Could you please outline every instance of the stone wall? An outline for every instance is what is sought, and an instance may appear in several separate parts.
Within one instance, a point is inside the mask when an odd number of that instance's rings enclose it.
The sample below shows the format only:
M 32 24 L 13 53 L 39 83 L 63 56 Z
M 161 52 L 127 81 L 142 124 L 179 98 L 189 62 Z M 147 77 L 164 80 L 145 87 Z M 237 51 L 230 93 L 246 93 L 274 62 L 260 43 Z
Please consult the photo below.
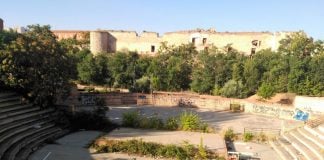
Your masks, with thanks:
M 292 119 L 303 120 L 307 120 L 316 118 L 323 115 L 322 104 L 324 98 L 303 97 L 297 96 L 294 105 L 285 105 L 277 103 L 262 102 L 248 99 L 235 99 L 216 96 L 202 95 L 178 92 L 156 92 L 152 94 L 130 93 L 108 93 L 102 94 L 84 93 L 80 93 L 76 91 L 72 91 L 71 95 L 65 101 L 61 101 L 60 104 L 66 105 L 83 106 L 94 106 L 97 98 L 104 98 L 108 106 L 115 105 L 150 105 L 164 107 L 191 107 L 208 109 L 213 110 L 229 110 L 233 104 L 241 106 L 242 111 L 249 113 L 272 117 L 276 118 L 294 120 Z
M 157 32 L 149 32 L 145 31 L 140 34 L 134 31 L 100 30 L 100 32 L 106 32 L 108 35 L 108 44 L 102 44 L 102 38 L 97 36 L 97 40 L 95 39 L 91 39 L 91 46 L 94 45 L 96 49 L 100 45 L 104 46 L 100 48 L 106 49 L 106 52 L 126 51 L 135 51 L 141 54 L 149 54 L 154 55 L 158 50 L 162 42 L 166 42 L 170 45 L 177 45 L 192 43 L 194 38 L 196 48 L 199 50 L 202 50 L 211 46 L 214 45 L 219 48 L 222 48 L 228 45 L 230 45 L 237 50 L 242 53 L 249 55 L 252 53 L 252 48 L 256 52 L 262 49 L 271 48 L 269 49 L 275 50 L 278 48 L 280 40 L 286 37 L 286 35 L 293 33 L 291 32 L 273 32 L 275 33 L 267 32 L 222 32 L 199 30 L 172 32 L 165 33 L 163 36 L 159 36 Z M 53 31 L 56 36 L 58 36 L 58 39 L 71 38 L 75 36 L 80 37 L 82 32 L 88 32 L 86 31 Z
M 52 30 L 53 34 L 57 36 L 58 40 L 66 39 L 70 38 L 74 38 L 74 37 L 79 40 L 84 38 L 84 35 L 87 33 L 89 33 L 89 31 L 75 30 L 53 30 L 53 32 Z
M 294 102 L 294 104 L 295 108 L 306 111 L 311 113 L 316 114 L 324 113 L 324 97 L 312 97 L 300 96 L 296 96 Z
M 4 27 L 3 21 L 0 17 L 0 31 L 2 31 Z

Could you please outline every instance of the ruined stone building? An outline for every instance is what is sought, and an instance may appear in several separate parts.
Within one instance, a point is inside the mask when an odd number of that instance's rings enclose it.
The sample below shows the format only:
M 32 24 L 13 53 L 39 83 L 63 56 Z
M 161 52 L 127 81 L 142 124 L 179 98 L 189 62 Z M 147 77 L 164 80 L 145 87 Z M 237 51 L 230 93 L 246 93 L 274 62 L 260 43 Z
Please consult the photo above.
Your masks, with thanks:
M 0 31 L 2 31 L 4 26 L 3 23 L 3 21 L 0 17 Z
M 60 39 L 76 37 L 79 40 L 84 32 L 90 32 L 90 50 L 95 54 L 101 52 L 113 52 L 126 50 L 131 51 L 136 51 L 140 54 L 155 54 L 158 50 L 162 42 L 167 42 L 168 45 L 178 45 L 192 43 L 196 46 L 197 50 L 207 49 L 213 45 L 219 48 L 222 48 L 228 45 L 246 55 L 250 55 L 262 49 L 270 48 L 273 50 L 277 50 L 280 40 L 286 37 L 286 35 L 292 33 L 290 32 L 217 32 L 212 29 L 206 30 L 199 29 L 195 30 L 168 32 L 161 36 L 158 33 L 143 31 L 140 35 L 134 31 L 110 30 L 86 31 L 67 31 L 53 30 L 54 34 Z

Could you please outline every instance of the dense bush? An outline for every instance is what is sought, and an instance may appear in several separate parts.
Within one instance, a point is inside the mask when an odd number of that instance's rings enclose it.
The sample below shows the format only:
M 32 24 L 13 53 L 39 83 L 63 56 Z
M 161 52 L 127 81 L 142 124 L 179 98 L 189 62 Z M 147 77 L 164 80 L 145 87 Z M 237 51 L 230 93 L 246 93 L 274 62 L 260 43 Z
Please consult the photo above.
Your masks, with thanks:
M 127 112 L 123 113 L 122 118 L 122 125 L 126 127 L 138 127 L 140 126 L 141 118 L 138 112 L 136 111 L 130 111 L 132 112 Z
M 252 133 L 248 132 L 245 132 L 243 135 L 243 141 L 246 142 L 251 141 L 253 138 L 254 137 Z
M 139 124 L 139 128 L 152 129 L 162 129 L 164 128 L 164 124 L 162 120 L 162 119 L 159 118 L 155 116 L 151 116 L 153 117 L 141 117 Z
M 186 111 L 182 113 L 181 112 L 179 119 L 180 124 L 179 125 L 181 130 L 187 131 L 191 131 L 200 130 L 205 131 L 206 127 L 201 121 L 200 117 L 196 114 L 192 112 L 188 112 Z
M 130 154 L 133 154 L 149 156 L 157 158 L 158 157 L 168 158 L 175 159 L 209 159 L 224 160 L 224 158 L 222 157 L 217 156 L 214 152 L 207 150 L 204 146 L 203 148 L 203 144 L 199 145 L 198 148 L 197 148 L 192 145 L 185 144 L 181 146 L 172 145 L 172 144 L 168 145 L 164 145 L 156 143 L 150 142 L 144 142 L 141 140 L 129 140 L 123 141 L 111 140 L 107 140 L 104 146 L 96 146 L 98 145 L 94 144 L 91 146 L 96 149 L 99 153 L 122 152 Z
M 262 84 L 259 88 L 257 94 L 263 98 L 267 99 L 272 97 L 275 93 L 275 88 L 269 83 L 262 83 Z
M 165 127 L 164 128 L 168 130 L 177 130 L 179 127 L 179 119 L 176 117 L 170 117 L 166 120 L 165 125 Z
M 236 135 L 235 134 L 233 129 L 229 128 L 225 131 L 224 135 L 224 139 L 227 141 L 233 141 Z
M 19 91 L 36 103 L 41 106 L 48 106 L 55 103 L 57 96 L 67 97 L 64 95 L 68 94 L 70 85 L 69 80 L 73 77 L 71 77 L 73 65 L 66 53 L 66 49 L 57 41 L 55 36 L 51 31 L 49 26 L 32 25 L 27 28 L 27 32 L 23 34 L 3 32 L 0 32 L 0 76 L 0 82 Z
M 115 127 L 116 126 L 112 123 L 110 121 L 106 116 L 105 113 L 106 113 L 106 109 L 102 107 L 99 107 L 92 111 L 80 111 L 70 115 L 68 117 L 69 120 L 71 125 L 70 125 L 72 130 L 86 129 L 87 130 L 109 130 Z

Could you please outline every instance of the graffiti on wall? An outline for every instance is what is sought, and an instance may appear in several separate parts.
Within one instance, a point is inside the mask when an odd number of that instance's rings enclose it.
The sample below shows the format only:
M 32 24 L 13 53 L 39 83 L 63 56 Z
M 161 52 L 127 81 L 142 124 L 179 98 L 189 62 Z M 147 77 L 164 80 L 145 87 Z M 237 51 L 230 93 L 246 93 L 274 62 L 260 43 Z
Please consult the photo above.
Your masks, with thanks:
M 293 117 L 294 115 L 294 111 L 280 108 L 276 107 L 271 107 L 263 106 L 253 105 L 253 112 L 255 113 L 267 115 L 275 117 L 285 116 L 286 117 Z
M 261 106 L 254 105 L 253 108 L 253 112 L 263 114 L 270 115 L 275 117 L 279 117 L 280 115 L 280 109 L 271 107 Z
M 305 112 L 301 110 L 298 110 L 297 108 L 295 115 L 294 114 L 294 119 L 302 121 L 307 121 L 309 117 L 309 113 L 305 111 Z
M 96 104 L 97 96 L 92 94 L 82 94 L 84 95 L 80 95 L 80 100 L 82 105 L 87 105 L 89 106 L 94 105 Z

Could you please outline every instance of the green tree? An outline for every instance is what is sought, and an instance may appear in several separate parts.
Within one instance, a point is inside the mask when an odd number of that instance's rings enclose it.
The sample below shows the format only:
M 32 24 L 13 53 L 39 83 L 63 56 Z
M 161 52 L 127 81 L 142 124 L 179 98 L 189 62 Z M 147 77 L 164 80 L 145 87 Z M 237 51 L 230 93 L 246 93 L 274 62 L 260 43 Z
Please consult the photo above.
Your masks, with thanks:
M 244 87 L 241 81 L 229 80 L 230 81 L 226 82 L 222 89 L 220 90 L 221 94 L 222 95 L 226 97 L 240 98 L 244 98 L 246 96 L 244 92 Z
M 301 58 L 313 55 L 315 55 L 322 52 L 324 48 L 323 47 L 323 42 L 321 41 L 314 41 L 314 39 L 310 37 L 308 37 L 303 31 L 299 31 L 301 32 L 298 32 L 290 34 L 284 39 L 280 41 L 280 45 L 278 49 L 278 50 L 280 53 Z
M 263 83 L 262 83 L 258 90 L 257 94 L 263 98 L 268 99 L 272 97 L 275 93 L 275 89 L 271 83 L 267 83 L 265 82 Z
M 192 82 L 190 85 L 192 90 L 199 93 L 210 93 L 210 92 L 213 88 L 215 84 L 215 66 L 214 64 L 216 60 L 215 57 L 207 52 L 202 52 L 202 53 L 198 55 L 197 62 L 194 66 L 193 68 L 192 77 Z
M 255 62 L 251 59 L 250 59 L 246 61 L 244 65 L 244 73 L 243 71 L 244 81 L 245 85 L 247 94 L 250 95 L 255 93 L 258 87 L 260 82 L 260 78 L 261 76 L 259 72 L 258 68 Z
M 33 25 L 28 27 L 28 31 L 24 34 L 19 34 L 15 40 L 8 44 L 5 44 L 5 49 L 0 50 L 0 60 L 1 66 L 0 70 L 1 76 L 1 81 L 6 85 L 18 89 L 29 98 L 35 101 L 34 102 L 44 106 L 54 103 L 57 96 L 68 92 L 70 75 L 71 73 L 71 63 L 63 48 L 57 41 L 55 36 L 50 30 L 50 26 L 45 26 Z

